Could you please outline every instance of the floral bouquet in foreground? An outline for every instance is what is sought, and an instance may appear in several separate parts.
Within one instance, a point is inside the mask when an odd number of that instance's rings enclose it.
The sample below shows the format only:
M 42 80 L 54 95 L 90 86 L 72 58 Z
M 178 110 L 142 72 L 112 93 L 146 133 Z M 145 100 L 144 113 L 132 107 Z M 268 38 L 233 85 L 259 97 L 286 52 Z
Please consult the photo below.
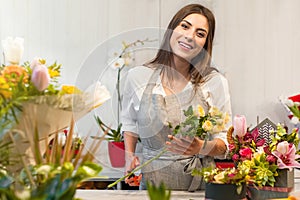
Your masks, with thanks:
M 197 105 L 197 109 L 193 109 L 193 107 L 189 105 L 188 109 L 183 111 L 186 118 L 185 121 L 182 122 L 174 127 L 171 123 L 169 123 L 169 127 L 174 130 L 173 131 L 174 136 L 175 135 L 179 134 L 183 136 L 200 137 L 198 138 L 202 139 L 206 141 L 209 140 L 211 135 L 222 131 L 226 131 L 225 125 L 230 121 L 230 116 L 226 113 L 222 113 L 219 109 L 215 107 L 211 107 L 208 113 L 206 113 L 201 105 Z
M 73 134 L 74 126 L 74 122 L 72 122 L 68 134 L 65 139 L 65 143 L 64 146 L 58 132 L 55 135 L 51 147 L 47 146 L 45 153 L 41 150 L 39 140 L 40 142 L 39 134 L 36 130 L 34 137 L 30 139 L 30 148 L 33 153 L 33 158 L 34 160 L 31 165 L 24 161 L 26 156 L 19 152 L 19 142 L 15 140 L 11 132 L 9 134 L 13 141 L 13 146 L 19 154 L 19 158 L 24 169 L 18 173 L 11 174 L 9 170 L 2 170 L 0 173 L 0 195 L 1 199 L 20 200 L 38 200 L 42 199 L 55 200 L 70 200 L 74 199 L 76 189 L 79 184 L 87 179 L 94 177 L 98 177 L 102 167 L 93 161 L 94 158 L 91 152 L 95 152 L 99 147 L 102 140 L 94 140 L 88 152 L 84 150 L 84 146 L 88 137 L 80 143 L 79 142 L 77 147 L 74 147 L 74 139 Z M 50 138 L 46 137 L 46 143 Z M 10 169 L 8 165 L 6 169 Z
M 295 161 L 298 157 L 296 151 L 299 141 L 297 129 L 294 129 L 289 135 L 281 125 L 277 125 L 277 130 L 270 132 L 272 140 L 271 144 L 266 143 L 264 139 L 258 139 L 258 131 L 254 130 L 251 132 L 247 131 L 246 120 L 244 116 L 235 116 L 234 121 L 234 127 L 228 133 L 228 138 L 230 153 L 233 160 L 237 165 L 238 168 L 246 172 L 249 176 L 248 183 L 260 186 L 267 186 L 265 185 L 273 186 L 276 181 L 275 179 L 278 175 L 278 169 L 291 169 L 296 167 L 300 167 L 300 164 Z
M 58 79 L 60 76 L 61 65 L 55 62 L 51 65 L 47 65 L 46 60 L 41 58 L 36 58 L 29 62 L 19 65 L 23 52 L 23 38 L 8 38 L 2 41 L 4 52 L 4 57 L 7 64 L 0 67 L 0 123 L 1 121 L 0 131 L 1 135 L 11 128 L 22 130 L 29 127 L 28 123 L 34 119 L 39 120 L 38 124 L 40 133 L 51 133 L 68 126 L 71 116 L 78 119 L 110 98 L 109 92 L 98 82 L 83 92 L 74 86 L 70 85 L 62 85 L 58 84 Z M 37 110 L 42 116 L 34 118 L 31 113 Z

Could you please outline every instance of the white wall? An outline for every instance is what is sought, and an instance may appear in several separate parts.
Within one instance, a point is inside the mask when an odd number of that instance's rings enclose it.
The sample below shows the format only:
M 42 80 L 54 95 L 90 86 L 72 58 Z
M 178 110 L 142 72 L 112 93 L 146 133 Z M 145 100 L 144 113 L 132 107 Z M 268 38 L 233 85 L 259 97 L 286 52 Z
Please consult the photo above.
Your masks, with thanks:
M 268 116 L 273 122 L 288 122 L 285 111 L 279 103 L 278 96 L 295 94 L 300 91 L 299 77 L 300 69 L 298 65 L 300 48 L 300 13 L 298 9 L 300 5 L 300 1 L 294 0 L 285 1 L 281 0 L 204 0 L 200 1 L 174 0 L 56 0 L 49 1 L 37 0 L 0 0 L 0 38 L 4 39 L 8 36 L 19 36 L 24 37 L 25 41 L 24 61 L 29 60 L 36 56 L 44 57 L 50 62 L 58 61 L 64 65 L 61 83 L 74 83 L 84 75 L 84 81 L 93 82 L 92 76 L 98 74 L 107 86 L 113 90 L 114 84 L 112 71 L 107 74 L 103 73 L 107 66 L 107 61 L 113 52 L 121 48 L 120 44 L 122 40 L 132 41 L 138 39 L 144 39 L 142 34 L 127 34 L 135 29 L 148 27 L 165 28 L 175 12 L 185 4 L 201 2 L 212 10 L 215 14 L 217 22 L 216 37 L 214 47 L 214 62 L 229 80 L 232 99 L 233 114 L 245 114 L 249 124 L 256 125 L 257 115 L 261 121 Z M 106 117 L 115 118 L 115 114 L 111 111 L 112 103 L 108 106 L 98 109 L 97 113 L 105 112 Z M 90 53 L 99 48 L 103 50 L 98 58 Z M 161 36 L 145 31 L 156 38 Z M 144 59 L 137 59 L 138 64 L 144 62 Z M 87 65 L 89 72 L 83 71 Z M 89 127 L 85 131 L 89 132 L 93 129 Z M 91 121 L 89 117 L 83 124 Z M 151 51 L 148 56 L 155 53 Z

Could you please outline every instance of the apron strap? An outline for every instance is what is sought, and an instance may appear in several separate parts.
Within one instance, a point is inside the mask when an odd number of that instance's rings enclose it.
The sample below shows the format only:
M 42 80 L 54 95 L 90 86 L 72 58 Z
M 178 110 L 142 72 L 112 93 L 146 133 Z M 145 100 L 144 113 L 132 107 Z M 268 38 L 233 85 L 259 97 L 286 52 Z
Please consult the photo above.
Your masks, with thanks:
M 202 165 L 201 160 L 198 155 L 194 155 L 187 163 L 184 167 L 183 171 L 187 174 L 191 174 L 192 173 L 194 169 L 200 170 L 202 169 Z M 192 182 L 191 183 L 188 189 L 189 192 L 193 192 L 197 190 L 200 186 L 202 182 L 202 176 L 193 176 Z

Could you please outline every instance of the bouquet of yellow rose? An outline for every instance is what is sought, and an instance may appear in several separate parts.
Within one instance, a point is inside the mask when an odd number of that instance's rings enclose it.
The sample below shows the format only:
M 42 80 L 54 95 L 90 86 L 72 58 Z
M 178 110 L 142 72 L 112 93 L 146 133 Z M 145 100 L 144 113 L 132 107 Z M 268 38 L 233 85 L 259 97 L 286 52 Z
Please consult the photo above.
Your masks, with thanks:
M 173 131 L 174 136 L 175 135 L 179 134 L 183 136 L 190 136 L 194 137 L 196 136 L 206 141 L 210 138 L 211 134 L 213 134 L 218 133 L 222 131 L 226 131 L 225 125 L 229 122 L 230 118 L 229 114 L 221 112 L 218 108 L 214 107 L 211 107 L 207 114 L 201 105 L 197 105 L 197 109 L 193 109 L 193 106 L 189 106 L 188 109 L 183 111 L 185 116 L 185 120 L 174 127 L 173 127 L 171 123 L 169 123 L 169 127 L 174 130 Z

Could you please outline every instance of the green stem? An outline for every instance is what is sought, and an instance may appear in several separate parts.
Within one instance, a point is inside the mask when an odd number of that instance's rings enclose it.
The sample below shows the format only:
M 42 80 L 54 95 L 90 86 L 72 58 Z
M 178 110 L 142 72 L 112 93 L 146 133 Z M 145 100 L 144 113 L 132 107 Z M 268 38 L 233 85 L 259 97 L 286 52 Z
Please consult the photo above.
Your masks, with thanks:
M 136 168 L 126 175 L 120 178 L 111 184 L 106 187 L 109 188 L 110 188 L 114 186 L 120 182 L 121 181 L 130 176 L 136 172 L 141 169 L 145 166 L 149 164 L 153 161 L 157 159 L 166 152 L 167 152 L 167 148 L 165 147 L 163 150 L 154 157 L 149 160 L 148 160 L 144 163 Z

